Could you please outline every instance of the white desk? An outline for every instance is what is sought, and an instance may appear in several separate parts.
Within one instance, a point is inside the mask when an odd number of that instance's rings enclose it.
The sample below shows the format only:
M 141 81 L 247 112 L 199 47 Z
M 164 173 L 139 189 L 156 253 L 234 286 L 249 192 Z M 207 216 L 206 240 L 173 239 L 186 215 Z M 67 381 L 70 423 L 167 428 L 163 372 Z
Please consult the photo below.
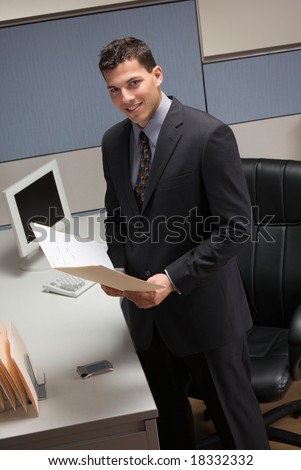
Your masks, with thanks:
M 31 404 L 27 415 L 20 406 L 16 412 L 11 410 L 0 413 L 0 449 L 159 449 L 156 424 L 157 411 L 142 370 L 131 341 L 119 304 L 119 299 L 106 297 L 98 284 L 76 299 L 43 292 L 42 283 L 54 279 L 58 273 L 52 270 L 39 272 L 22 272 L 18 267 L 18 254 L 12 230 L 0 231 L 0 260 L 1 320 L 6 326 L 12 320 L 25 342 L 38 373 L 39 382 L 43 381 L 43 372 L 46 374 L 47 400 L 39 402 L 39 416 L 37 417 Z M 85 380 L 81 379 L 76 372 L 76 365 L 108 358 L 114 366 L 114 371 Z

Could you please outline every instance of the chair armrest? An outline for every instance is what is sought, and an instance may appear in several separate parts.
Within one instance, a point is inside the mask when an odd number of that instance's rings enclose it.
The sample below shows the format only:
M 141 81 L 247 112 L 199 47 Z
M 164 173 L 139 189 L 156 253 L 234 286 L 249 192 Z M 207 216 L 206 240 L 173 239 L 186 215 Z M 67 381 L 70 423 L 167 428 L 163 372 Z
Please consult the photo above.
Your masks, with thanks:
M 290 323 L 288 335 L 289 351 L 289 359 L 292 376 L 294 380 L 301 380 L 301 302 L 296 309 Z

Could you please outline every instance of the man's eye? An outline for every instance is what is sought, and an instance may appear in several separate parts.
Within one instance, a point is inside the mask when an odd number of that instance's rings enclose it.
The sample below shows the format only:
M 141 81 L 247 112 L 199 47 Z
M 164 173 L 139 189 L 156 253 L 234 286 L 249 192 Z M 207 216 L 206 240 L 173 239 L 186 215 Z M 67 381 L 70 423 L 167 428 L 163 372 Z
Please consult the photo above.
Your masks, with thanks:
M 138 86 L 140 82 L 140 80 L 134 80 L 132 81 L 131 81 L 129 85 L 132 87 Z
M 109 90 L 110 94 L 116 94 L 118 92 L 118 88 L 110 88 Z

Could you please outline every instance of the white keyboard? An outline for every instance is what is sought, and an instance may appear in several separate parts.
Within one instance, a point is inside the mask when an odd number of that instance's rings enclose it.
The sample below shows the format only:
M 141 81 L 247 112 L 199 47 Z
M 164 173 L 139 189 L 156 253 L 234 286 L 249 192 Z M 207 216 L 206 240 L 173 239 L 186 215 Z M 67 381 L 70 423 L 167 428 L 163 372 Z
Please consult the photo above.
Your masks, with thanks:
M 58 277 L 48 284 L 43 285 L 44 291 L 63 295 L 76 298 L 77 297 L 86 291 L 95 284 L 95 282 L 83 279 L 79 277 L 66 273 L 62 273 Z

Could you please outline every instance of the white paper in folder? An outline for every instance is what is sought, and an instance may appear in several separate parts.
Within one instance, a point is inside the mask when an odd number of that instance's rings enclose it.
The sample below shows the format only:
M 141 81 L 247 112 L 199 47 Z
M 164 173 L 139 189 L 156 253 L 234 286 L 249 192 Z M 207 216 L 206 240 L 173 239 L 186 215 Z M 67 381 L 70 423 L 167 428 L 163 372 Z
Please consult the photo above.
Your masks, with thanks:
M 94 240 L 87 239 L 57 231 L 49 227 L 32 222 L 31 226 L 38 242 L 52 268 L 65 272 L 121 290 L 136 291 L 152 291 L 164 286 L 153 284 L 137 278 L 115 271 L 110 259 L 107 254 L 104 245 Z

